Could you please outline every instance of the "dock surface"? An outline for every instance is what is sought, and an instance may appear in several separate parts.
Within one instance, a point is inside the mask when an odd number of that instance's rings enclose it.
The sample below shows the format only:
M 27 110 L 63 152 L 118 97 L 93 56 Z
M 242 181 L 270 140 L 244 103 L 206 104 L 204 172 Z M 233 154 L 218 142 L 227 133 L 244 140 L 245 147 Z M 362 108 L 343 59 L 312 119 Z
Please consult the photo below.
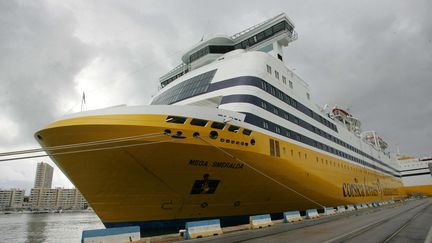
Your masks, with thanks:
M 368 242 L 427 242 L 432 236 L 432 197 L 427 199 L 413 200 L 401 202 L 380 207 L 357 210 L 357 211 L 343 213 L 335 216 L 323 216 L 319 219 L 307 220 L 301 222 L 289 223 L 276 222 L 275 226 L 254 230 L 246 230 L 246 226 L 238 226 L 237 230 L 232 228 L 224 231 L 223 235 L 197 239 L 186 241 L 189 242 L 359 242 L 363 243 Z

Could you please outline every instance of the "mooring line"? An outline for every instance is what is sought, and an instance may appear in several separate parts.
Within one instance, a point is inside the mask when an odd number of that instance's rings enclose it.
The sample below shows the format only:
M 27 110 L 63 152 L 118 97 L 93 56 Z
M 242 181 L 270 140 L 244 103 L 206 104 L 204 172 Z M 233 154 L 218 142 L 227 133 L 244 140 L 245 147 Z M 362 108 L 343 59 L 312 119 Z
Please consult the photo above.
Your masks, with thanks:
M 274 182 L 283 187 L 291 191 L 313 203 L 320 206 L 320 207 L 325 208 L 325 206 L 310 198 L 305 195 L 286 185 L 282 183 L 268 175 L 252 166 L 248 163 L 231 154 L 223 149 L 206 140 L 201 137 L 197 137 L 199 138 L 203 141 L 218 149 L 220 151 L 232 158 L 240 162 L 241 162 L 251 169 L 258 173 Z

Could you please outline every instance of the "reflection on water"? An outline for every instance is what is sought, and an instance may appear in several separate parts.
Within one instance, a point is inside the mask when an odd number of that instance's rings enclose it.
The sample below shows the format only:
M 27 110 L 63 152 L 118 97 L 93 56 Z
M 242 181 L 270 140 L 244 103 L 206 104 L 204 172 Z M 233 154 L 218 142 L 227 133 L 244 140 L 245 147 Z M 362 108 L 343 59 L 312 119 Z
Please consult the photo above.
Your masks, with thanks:
M 0 214 L 0 242 L 38 242 L 80 242 L 82 231 L 86 229 L 93 229 L 104 228 L 103 224 L 95 214 L 90 212 L 76 212 L 72 213 L 27 214 L 10 214 L 6 215 Z
M 35 214 L 37 215 L 32 215 L 32 217 L 27 217 L 26 224 L 26 242 L 46 242 L 46 233 L 45 235 L 46 230 L 48 214 Z

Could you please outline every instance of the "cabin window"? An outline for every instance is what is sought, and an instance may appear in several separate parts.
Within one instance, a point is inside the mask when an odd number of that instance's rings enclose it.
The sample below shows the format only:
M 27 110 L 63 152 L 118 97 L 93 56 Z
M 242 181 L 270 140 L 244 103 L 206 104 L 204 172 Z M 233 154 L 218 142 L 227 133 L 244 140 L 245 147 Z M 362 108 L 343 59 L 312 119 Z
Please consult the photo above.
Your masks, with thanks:
M 267 87 L 265 82 L 263 80 L 262 83 L 262 88 L 263 90 L 267 90 Z
M 275 151 L 274 147 L 275 145 L 274 144 L 274 140 L 272 139 L 270 139 L 270 144 L 269 142 L 270 150 L 270 155 L 273 156 L 275 155 Z
M 269 146 L 270 144 L 270 154 L 271 156 L 275 156 L 280 157 L 280 146 L 278 141 L 276 140 L 270 139 L 269 142 L 270 140 Z
M 261 105 L 263 109 L 267 109 L 267 105 L 266 102 L 262 101 L 261 104 Z
M 274 108 L 274 113 L 277 115 L 279 115 L 279 109 L 275 107 Z
M 168 116 L 165 121 L 169 123 L 185 124 L 184 123 L 186 122 L 187 118 L 183 117 L 172 116 Z
M 307 99 L 310 100 L 310 94 L 308 93 L 306 93 Z
M 251 135 L 252 131 L 248 129 L 243 129 L 243 134 L 249 136 Z
M 276 79 L 279 79 L 279 72 L 275 70 L 275 75 Z
M 292 90 L 293 88 L 293 84 L 291 80 L 289 80 L 289 86 Z
M 273 35 L 272 29 L 270 28 L 264 31 L 265 38 L 266 37 L 271 37 L 269 36 Z
M 228 131 L 237 133 L 238 132 L 240 128 L 237 126 L 231 125 L 228 129 Z
M 211 128 L 219 129 L 221 130 L 225 127 L 225 123 L 215 122 L 213 122 L 211 126 Z
M 272 74 L 272 70 L 271 66 L 267 65 L 267 72 L 270 74 Z
M 276 126 L 275 130 L 276 132 L 276 133 L 280 134 L 281 132 L 280 127 Z
M 269 127 L 269 124 L 268 123 L 264 121 L 263 123 L 263 127 L 266 129 L 270 128 Z
M 197 119 L 195 118 L 191 120 L 190 124 L 196 126 L 206 126 L 206 125 L 208 121 L 207 120 Z
M 276 156 L 279 157 L 280 157 L 280 146 L 278 141 L 276 139 L 275 144 L 275 148 Z
M 286 77 L 282 75 L 282 80 L 285 85 L 286 85 Z

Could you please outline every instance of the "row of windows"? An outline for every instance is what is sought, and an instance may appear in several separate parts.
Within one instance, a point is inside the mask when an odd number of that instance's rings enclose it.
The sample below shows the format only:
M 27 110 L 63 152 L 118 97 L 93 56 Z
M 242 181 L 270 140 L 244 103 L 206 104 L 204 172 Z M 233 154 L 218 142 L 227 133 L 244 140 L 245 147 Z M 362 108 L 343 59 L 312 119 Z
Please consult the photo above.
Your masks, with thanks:
M 173 81 L 177 79 L 187 73 L 188 73 L 189 70 L 187 68 L 185 71 L 177 74 L 167 79 L 162 82 L 161 81 L 161 86 L 164 87 Z
M 235 49 L 245 49 L 250 46 L 257 44 L 267 39 L 284 30 L 288 30 L 291 34 L 294 28 L 285 21 L 283 21 L 245 40 L 233 46 L 218 46 L 212 45 L 204 47 L 190 55 L 189 60 L 190 63 L 210 53 L 224 54 Z
M 245 121 L 256 126 L 261 127 L 272 132 L 276 132 L 276 128 L 277 126 L 280 132 L 279 134 L 286 137 L 311 146 L 349 160 L 354 161 L 360 164 L 392 175 L 397 177 L 399 176 L 391 172 L 384 169 L 371 164 L 363 160 L 343 152 L 339 150 L 325 144 L 319 142 L 301 134 L 296 132 L 277 125 L 269 121 L 250 113 L 246 113 L 246 117 Z
M 284 101 L 288 104 L 319 121 L 323 124 L 331 124 L 335 131 L 337 131 L 336 126 L 312 111 L 300 103 L 290 97 L 271 85 L 260 79 L 253 77 L 240 77 L 238 78 L 232 79 L 216 83 L 210 88 L 212 92 L 213 91 L 219 89 L 230 87 L 238 85 L 252 85 L 261 88 L 274 96 L 275 96 Z M 316 130 L 313 132 L 317 133 L 319 132 L 321 136 L 323 136 L 337 143 L 366 157 L 387 167 L 395 171 L 392 167 L 380 161 L 348 144 L 330 135 L 331 137 L 321 130 Z M 222 101 L 225 102 L 229 96 L 225 96 Z M 294 122 L 298 121 L 300 125 L 300 120 L 293 119 Z M 156 100 L 151 104 L 155 104 L 157 100 Z M 156 98 L 160 99 L 161 97 Z M 195 95 L 189 96 L 191 97 Z M 259 84 L 260 82 L 261 86 Z
M 259 43 L 267 39 L 284 30 L 288 30 L 291 34 L 293 31 L 293 27 L 286 22 L 287 21 L 283 21 L 279 23 L 274 25 L 263 31 L 247 39 L 242 41 L 242 42 L 235 45 L 235 49 L 245 49 L 249 47 Z
M 260 88 L 270 94 L 300 111 L 333 130 L 337 132 L 337 128 L 336 125 L 324 118 L 320 115 L 308 108 L 304 105 L 300 103 L 296 100 L 277 88 L 263 80 L 261 80 L 261 84 Z
M 338 144 L 346 148 L 359 154 L 385 166 L 395 171 L 395 169 L 369 155 L 349 144 L 326 132 L 318 128 L 282 109 L 277 107 L 270 103 L 265 101 L 260 98 L 250 95 L 233 95 L 229 96 L 225 96 L 222 101 L 222 103 L 239 102 L 243 102 L 253 104 L 259 106 L 268 111 L 273 113 L 278 116 L 284 119 L 302 127 L 320 136 Z M 276 126 L 275 132 L 280 134 L 280 128 Z M 264 124 L 264 128 L 268 129 L 267 124 Z
M 362 168 L 357 168 L 354 166 L 347 165 L 346 163 L 341 163 L 326 159 L 324 160 L 323 158 L 319 159 L 319 157 L 316 157 L 316 163 L 319 163 L 320 161 L 323 166 L 325 161 L 325 165 L 337 167 L 348 170 L 361 172 L 363 173 L 370 174 L 374 174 Z M 292 148 L 290 151 L 291 158 L 292 157 L 294 157 L 295 152 Z M 299 151 L 296 156 L 298 155 L 298 158 L 302 159 L 302 153 Z M 308 154 L 306 153 L 304 153 L 304 159 L 307 160 L 308 158 Z M 284 155 L 286 151 L 285 147 L 284 146 L 283 149 Z
M 297 101 L 286 94 L 265 81 L 261 80 L 261 88 L 269 93 L 300 111 L 309 116 L 337 132 L 337 128 L 335 124 L 334 124 L 329 121 Z M 366 153 L 332 136 L 328 134 L 326 137 L 335 142 L 355 152 L 387 167 L 395 171 L 396 170 L 388 165 Z
M 209 85 L 215 74 L 216 70 L 211 70 L 213 71 L 206 72 L 191 78 L 180 83 L 166 91 L 153 100 L 152 104 L 156 105 L 159 104 L 170 104 L 175 103 L 181 100 L 195 96 L 206 92 L 209 86 Z
M 233 46 L 223 46 L 209 45 L 211 46 L 207 46 L 190 55 L 189 60 L 190 63 L 210 53 L 219 54 L 223 54 L 231 51 L 235 49 L 234 48 Z
M 272 69 L 270 65 L 267 65 L 267 71 L 271 76 L 272 74 Z M 282 77 L 282 81 L 286 86 L 286 80 L 287 80 L 285 76 L 283 74 Z M 275 70 L 275 78 L 279 80 L 279 72 Z M 293 83 L 290 79 L 289 82 L 289 86 L 292 90 L 294 88 L 293 85 Z M 307 92 L 308 98 L 308 99 L 310 98 L 308 93 Z
M 171 123 L 181 124 L 185 124 L 188 118 L 186 117 L 172 116 L 168 116 L 165 120 L 166 122 Z M 194 126 L 199 126 L 204 127 L 210 122 L 207 120 L 200 119 L 196 118 L 192 118 L 194 119 L 191 119 L 190 124 Z M 219 122 L 213 121 L 211 125 L 211 129 L 212 128 L 220 130 L 223 130 L 227 124 Z M 230 125 L 227 130 L 231 132 L 237 133 L 240 131 L 240 127 L 234 125 Z M 243 134 L 249 136 L 252 134 L 252 131 L 248 129 L 244 128 L 242 131 Z

